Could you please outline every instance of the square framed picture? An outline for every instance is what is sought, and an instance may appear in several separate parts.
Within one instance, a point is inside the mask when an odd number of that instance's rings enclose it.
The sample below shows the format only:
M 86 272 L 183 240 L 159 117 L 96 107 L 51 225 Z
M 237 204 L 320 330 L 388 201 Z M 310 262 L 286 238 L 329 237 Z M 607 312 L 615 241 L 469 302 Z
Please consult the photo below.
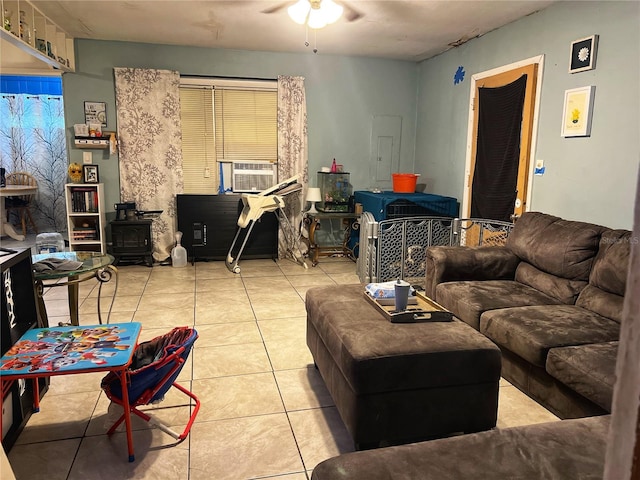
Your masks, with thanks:
M 577 40 L 571 43 L 570 52 L 570 58 L 569 73 L 575 73 L 595 69 L 598 40 L 598 35 L 594 35 Z
M 83 177 L 84 183 L 99 183 L 99 175 L 98 166 L 90 164 L 88 165 L 83 165 Z
M 586 86 L 565 91 L 563 113 L 563 119 L 561 137 L 583 137 L 590 136 L 593 108 L 593 102 L 595 90 L 595 86 Z
M 85 124 L 98 124 L 103 127 L 107 127 L 106 106 L 106 102 L 94 102 L 84 101 Z

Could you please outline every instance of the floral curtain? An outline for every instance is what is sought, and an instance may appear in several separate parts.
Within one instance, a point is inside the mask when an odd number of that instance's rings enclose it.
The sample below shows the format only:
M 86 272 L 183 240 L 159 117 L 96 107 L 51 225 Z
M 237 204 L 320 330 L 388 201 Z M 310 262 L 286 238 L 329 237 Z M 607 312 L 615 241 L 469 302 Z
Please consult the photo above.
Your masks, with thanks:
M 175 71 L 128 68 L 114 68 L 115 78 L 120 171 L 121 201 L 132 201 L 136 203 L 136 208 L 143 211 L 162 210 L 162 214 L 153 221 L 152 229 L 153 239 L 153 256 L 156 261 L 162 261 L 168 258 L 175 243 L 176 219 L 176 195 L 183 192 L 179 87 L 179 73 Z
M 287 245 L 294 245 L 298 248 L 300 227 L 302 222 L 302 213 L 308 182 L 308 151 L 306 99 L 304 85 L 304 77 L 288 76 L 278 76 L 278 92 L 277 117 L 278 131 L 278 177 L 281 181 L 299 174 L 299 183 L 303 184 L 303 190 L 287 196 L 285 212 L 294 227 L 293 231 L 288 231 L 280 226 L 279 233 L 279 258 L 285 258 L 287 251 Z

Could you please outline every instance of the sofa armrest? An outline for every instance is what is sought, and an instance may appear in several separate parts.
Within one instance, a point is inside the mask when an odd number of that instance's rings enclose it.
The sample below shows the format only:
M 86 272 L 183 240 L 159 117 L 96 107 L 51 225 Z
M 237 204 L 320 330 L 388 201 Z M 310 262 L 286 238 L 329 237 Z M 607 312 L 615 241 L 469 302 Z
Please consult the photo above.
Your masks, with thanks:
M 515 272 L 520 259 L 507 248 L 503 246 L 470 247 L 456 246 L 434 246 L 426 248 L 426 273 L 425 294 L 435 300 L 435 291 L 438 284 L 451 281 L 478 280 L 514 280 Z

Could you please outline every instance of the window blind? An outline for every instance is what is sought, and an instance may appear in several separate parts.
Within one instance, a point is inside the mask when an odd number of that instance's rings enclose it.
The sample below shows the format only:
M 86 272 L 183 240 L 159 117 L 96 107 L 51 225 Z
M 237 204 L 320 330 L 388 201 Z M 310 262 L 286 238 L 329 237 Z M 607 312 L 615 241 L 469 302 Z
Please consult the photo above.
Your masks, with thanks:
M 215 100 L 216 156 L 219 161 L 252 160 L 277 161 L 277 92 L 256 90 L 218 88 L 214 90 Z
M 209 88 L 180 88 L 180 105 L 181 111 L 184 193 L 199 194 L 209 194 L 216 193 L 218 189 L 218 172 L 216 156 L 215 131 L 213 113 L 213 91 Z

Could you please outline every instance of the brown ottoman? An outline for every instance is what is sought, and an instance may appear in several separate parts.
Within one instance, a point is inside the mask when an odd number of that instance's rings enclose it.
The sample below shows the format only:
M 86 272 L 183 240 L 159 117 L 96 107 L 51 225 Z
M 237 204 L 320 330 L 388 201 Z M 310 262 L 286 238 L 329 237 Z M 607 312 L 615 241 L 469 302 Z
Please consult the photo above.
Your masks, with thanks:
M 395 444 L 437 437 L 459 432 L 469 433 L 490 429 L 496 425 L 501 356 L 497 346 L 476 330 L 462 321 L 401 324 L 392 324 L 363 297 L 364 286 L 358 284 L 318 287 L 308 290 L 306 296 L 307 324 L 307 343 L 316 365 L 357 448 L 361 449 L 379 446 L 380 442 Z

